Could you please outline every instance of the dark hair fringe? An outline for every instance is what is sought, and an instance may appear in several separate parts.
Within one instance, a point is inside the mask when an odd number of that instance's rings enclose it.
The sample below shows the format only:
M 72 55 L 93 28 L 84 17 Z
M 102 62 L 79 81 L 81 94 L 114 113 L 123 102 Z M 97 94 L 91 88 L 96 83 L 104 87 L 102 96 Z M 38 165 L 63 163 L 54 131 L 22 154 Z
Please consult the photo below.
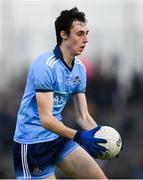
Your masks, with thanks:
M 55 22 L 55 27 L 57 40 L 57 44 L 61 44 L 62 40 L 61 35 L 60 37 L 60 33 L 62 30 L 65 31 L 69 36 L 70 32 L 70 31 L 73 21 L 77 20 L 78 21 L 84 22 L 84 23 L 88 21 L 86 20 L 84 12 L 80 12 L 77 7 L 75 7 L 69 10 L 63 10 L 60 15 L 61 16 L 58 16 Z

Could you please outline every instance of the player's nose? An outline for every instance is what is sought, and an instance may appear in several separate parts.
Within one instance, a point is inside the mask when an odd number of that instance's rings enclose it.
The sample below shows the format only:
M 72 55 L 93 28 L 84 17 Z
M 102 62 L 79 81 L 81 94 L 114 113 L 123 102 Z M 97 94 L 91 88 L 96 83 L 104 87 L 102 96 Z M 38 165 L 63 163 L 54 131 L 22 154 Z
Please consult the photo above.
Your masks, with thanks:
M 83 43 L 86 43 L 84 44 L 88 43 L 88 38 L 86 34 L 83 39 Z

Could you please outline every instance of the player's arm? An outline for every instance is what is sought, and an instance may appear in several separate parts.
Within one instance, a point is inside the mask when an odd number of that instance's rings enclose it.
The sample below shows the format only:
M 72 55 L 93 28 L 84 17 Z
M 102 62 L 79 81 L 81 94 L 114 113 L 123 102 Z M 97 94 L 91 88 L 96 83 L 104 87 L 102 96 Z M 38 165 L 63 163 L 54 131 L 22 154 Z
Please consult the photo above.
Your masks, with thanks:
M 63 137 L 70 138 L 68 139 L 73 139 L 77 131 L 73 129 L 69 128 L 59 121 L 52 115 L 53 105 L 53 92 L 44 92 L 46 93 L 40 92 L 36 92 L 36 99 L 37 101 L 39 114 L 42 126 L 43 127 Z
M 99 130 L 101 126 L 98 126 L 95 121 L 90 115 L 88 111 L 88 108 L 86 98 L 84 93 L 78 93 L 74 94 L 74 102 L 76 114 L 76 120 L 77 124 L 85 131 L 77 131 L 77 132 L 74 138 L 77 142 L 80 141 L 81 146 L 83 142 L 84 145 L 84 137 L 89 138 L 89 140 L 85 146 L 84 146 L 87 150 L 93 157 L 97 157 L 97 155 L 101 155 L 102 153 L 106 151 L 106 148 L 98 144 L 99 143 L 104 143 L 108 142 L 104 139 L 102 139 L 94 137 L 94 134 Z
M 105 151 L 106 149 L 97 144 L 98 143 L 102 142 L 105 143 L 106 141 L 102 139 L 98 139 L 93 137 L 94 133 L 100 129 L 100 127 L 95 128 L 89 131 L 86 131 L 80 132 L 73 129 L 69 128 L 62 123 L 57 120 L 52 114 L 53 106 L 53 92 L 44 92 L 46 93 L 37 92 L 36 95 L 37 102 L 39 114 L 42 126 L 46 129 L 47 129 L 63 137 L 65 137 L 71 139 L 72 139 L 81 145 L 83 145 L 95 158 L 97 154 L 101 155 L 101 152 Z
M 74 94 L 74 105 L 76 113 L 76 121 L 79 126 L 84 130 L 88 130 L 97 126 L 96 122 L 95 121 L 90 115 L 88 109 L 86 98 L 85 94 L 83 93 L 76 93 L 78 94 Z

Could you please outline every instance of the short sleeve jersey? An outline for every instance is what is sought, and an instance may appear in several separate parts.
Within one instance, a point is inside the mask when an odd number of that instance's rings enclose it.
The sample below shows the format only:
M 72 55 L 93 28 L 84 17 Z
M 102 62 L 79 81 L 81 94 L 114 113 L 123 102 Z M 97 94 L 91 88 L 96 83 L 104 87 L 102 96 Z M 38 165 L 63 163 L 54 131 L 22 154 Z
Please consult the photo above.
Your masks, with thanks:
M 52 132 L 42 127 L 41 122 L 39 115 L 36 98 L 36 92 L 43 92 L 41 93 L 49 92 L 53 92 L 53 115 L 58 121 L 62 121 L 61 113 L 69 100 L 74 93 L 80 93 L 78 92 L 84 93 L 86 86 L 86 76 L 85 67 L 78 57 L 74 57 L 71 68 L 67 65 L 63 59 L 62 54 L 58 45 L 57 45 L 54 50 L 48 53 L 43 54 L 34 61 L 30 67 L 27 79 L 26 86 L 17 117 L 17 122 L 14 137 L 15 142 L 30 144 L 49 141 L 56 139 L 59 135 Z

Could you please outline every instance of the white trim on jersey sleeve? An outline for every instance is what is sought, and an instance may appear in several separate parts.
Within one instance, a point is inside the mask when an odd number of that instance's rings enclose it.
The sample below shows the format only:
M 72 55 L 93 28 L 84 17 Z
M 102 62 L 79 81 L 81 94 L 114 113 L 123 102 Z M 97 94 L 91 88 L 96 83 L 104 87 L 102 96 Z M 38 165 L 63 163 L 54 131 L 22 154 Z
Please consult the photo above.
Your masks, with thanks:
M 46 64 L 47 65 L 52 69 L 55 64 L 56 63 L 60 61 L 60 59 L 56 59 L 55 55 L 51 56 L 51 57 L 47 59 Z
M 46 64 L 46 65 L 50 66 L 50 65 L 55 59 L 54 60 L 55 55 L 53 55 L 47 59 Z
M 78 58 L 76 57 L 74 62 L 77 64 L 79 64 L 85 68 L 85 66 L 82 61 Z
M 56 60 L 52 63 L 50 67 L 53 68 L 53 67 L 56 63 L 60 61 L 59 59 L 57 60 Z

